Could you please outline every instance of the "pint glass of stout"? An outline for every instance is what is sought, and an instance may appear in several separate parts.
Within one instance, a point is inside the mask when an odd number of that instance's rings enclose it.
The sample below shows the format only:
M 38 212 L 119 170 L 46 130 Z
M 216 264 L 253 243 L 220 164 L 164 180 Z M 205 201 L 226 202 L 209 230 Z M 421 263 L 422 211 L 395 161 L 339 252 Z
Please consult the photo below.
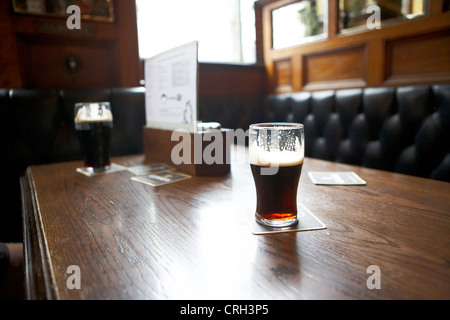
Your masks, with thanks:
M 249 154 L 251 169 L 256 189 L 257 200 L 255 217 L 257 222 L 264 225 L 272 227 L 286 227 L 297 223 L 297 193 L 304 157 L 304 129 L 302 124 L 290 123 L 263 123 L 251 125 L 249 131 Z
M 77 132 L 83 154 L 85 158 L 85 170 L 92 173 L 101 172 L 110 169 L 110 157 L 111 135 L 113 124 L 113 117 L 110 108 L 109 102 L 100 102 L 96 103 L 75 103 L 75 128 Z

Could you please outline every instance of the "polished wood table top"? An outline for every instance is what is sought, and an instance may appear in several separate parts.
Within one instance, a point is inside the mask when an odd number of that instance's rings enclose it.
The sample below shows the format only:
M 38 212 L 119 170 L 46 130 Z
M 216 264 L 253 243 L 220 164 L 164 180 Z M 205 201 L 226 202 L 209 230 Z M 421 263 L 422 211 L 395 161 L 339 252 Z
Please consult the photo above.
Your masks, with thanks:
M 72 162 L 31 166 L 21 181 L 23 194 L 27 291 L 29 299 L 450 299 L 450 183 L 305 158 L 299 189 L 299 200 L 328 227 L 322 230 L 261 235 L 251 234 L 244 211 L 255 206 L 255 190 L 245 148 L 238 147 L 232 155 L 231 174 L 221 177 L 195 177 L 156 188 L 131 180 L 132 172 L 123 171 L 88 177 L 75 171 L 82 162 Z M 332 186 L 314 185 L 308 175 L 308 171 L 353 171 L 367 182 L 367 186 Z M 127 166 L 143 164 L 144 156 L 114 158 L 115 163 Z

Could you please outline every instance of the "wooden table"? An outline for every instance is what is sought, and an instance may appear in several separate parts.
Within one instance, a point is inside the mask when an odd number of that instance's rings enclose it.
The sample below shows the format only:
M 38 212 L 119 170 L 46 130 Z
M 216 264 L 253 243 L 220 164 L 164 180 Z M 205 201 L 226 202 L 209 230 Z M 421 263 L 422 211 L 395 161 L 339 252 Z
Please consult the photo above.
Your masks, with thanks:
M 197 177 L 156 188 L 130 180 L 132 172 L 124 171 L 91 177 L 75 172 L 82 163 L 73 162 L 31 166 L 21 181 L 23 193 L 27 287 L 29 299 L 450 299 L 450 184 L 442 182 L 307 158 L 304 165 L 299 190 L 300 201 L 328 227 L 322 230 L 264 235 L 251 234 L 243 208 L 255 206 L 255 191 L 245 149 L 238 147 L 232 158 L 231 173 L 223 177 Z M 367 186 L 319 186 L 312 183 L 307 173 L 313 171 L 354 171 L 367 182 Z M 144 163 L 144 156 L 131 156 L 113 159 L 117 163 L 128 166 Z M 77 273 L 69 266 L 77 266 L 81 288 L 70 289 L 68 284 Z M 381 285 L 380 289 L 367 287 L 368 280 Z M 375 265 L 380 272 L 368 273 L 368 268 Z

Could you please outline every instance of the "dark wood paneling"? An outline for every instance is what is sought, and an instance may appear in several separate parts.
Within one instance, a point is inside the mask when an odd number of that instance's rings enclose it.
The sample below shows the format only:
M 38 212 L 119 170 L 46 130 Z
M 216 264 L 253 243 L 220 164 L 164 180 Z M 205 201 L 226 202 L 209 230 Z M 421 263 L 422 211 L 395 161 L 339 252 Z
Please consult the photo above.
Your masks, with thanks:
M 266 70 L 264 65 L 255 65 L 212 63 L 199 62 L 199 86 L 198 91 L 200 96 L 242 95 L 260 95 L 264 93 L 266 88 Z M 145 81 L 144 71 L 145 67 L 145 60 L 141 60 L 140 65 L 140 80 Z
M 1 36 L 0 45 L 0 88 L 18 88 L 22 87 L 22 82 L 20 77 L 19 64 L 17 53 L 15 38 L 8 35 L 13 34 L 13 26 L 9 15 L 10 9 L 10 1 L 0 1 L 0 38 Z
M 257 30 L 262 30 L 262 37 L 256 39 L 263 42 L 264 60 L 267 72 L 267 93 L 286 92 L 293 92 L 305 90 L 316 90 L 393 85 L 424 84 L 450 82 L 449 62 L 450 58 L 450 13 L 447 2 L 442 0 L 429 0 L 426 15 L 415 19 L 386 23 L 379 29 L 370 30 L 363 28 L 342 34 L 338 30 L 339 0 L 328 0 L 328 35 L 326 39 L 277 50 L 272 47 L 272 10 L 291 3 L 296 0 L 268 0 L 258 5 L 257 15 L 263 26 L 257 26 Z M 279 69 L 288 65 L 280 65 L 279 61 L 291 61 L 291 71 Z M 291 85 L 285 85 L 288 78 Z
M 436 79 L 450 79 L 450 29 L 445 31 L 387 41 L 386 46 L 386 84 L 400 84 L 413 81 L 420 82 Z
M 292 71 L 293 71 L 291 59 L 286 59 L 279 61 L 274 61 L 274 76 L 276 84 L 275 91 L 279 93 L 288 91 L 292 91 L 293 85 L 293 78 Z
M 22 36 L 17 38 L 21 54 L 20 56 L 22 72 L 22 77 L 26 86 L 32 88 L 49 88 L 53 87 L 64 88 L 87 88 L 120 86 L 120 78 L 117 71 L 117 66 L 119 65 L 116 41 L 112 40 L 108 41 L 102 40 L 76 40 L 70 41 L 63 39 L 44 37 L 36 37 Z
M 24 88 L 90 88 L 116 86 L 130 87 L 139 85 L 140 75 L 135 2 L 119 0 L 114 2 L 115 21 L 111 23 L 86 21 L 82 19 L 81 30 L 68 30 L 66 23 L 66 18 L 14 13 L 11 7 L 11 1 L 0 1 L 0 34 L 1 38 L 0 49 L 0 87 Z M 69 56 L 73 56 L 80 67 L 68 72 L 65 59 Z
M 366 83 L 366 51 L 364 45 L 355 46 L 335 49 L 322 52 L 307 54 L 303 55 L 303 77 L 305 87 L 311 89 L 325 87 L 332 85 L 333 87 L 346 86 L 353 84 L 356 86 L 364 86 Z
M 204 96 L 241 94 L 248 95 L 259 95 L 263 93 L 266 85 L 265 80 L 265 69 L 263 65 L 256 66 L 252 65 L 231 65 L 227 64 L 199 63 L 199 95 Z

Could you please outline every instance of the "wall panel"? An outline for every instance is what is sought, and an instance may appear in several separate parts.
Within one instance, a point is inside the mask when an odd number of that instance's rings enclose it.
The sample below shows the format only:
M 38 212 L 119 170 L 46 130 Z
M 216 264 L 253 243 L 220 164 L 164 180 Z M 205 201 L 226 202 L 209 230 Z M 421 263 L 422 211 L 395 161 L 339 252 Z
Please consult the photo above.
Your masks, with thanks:
M 139 85 L 140 71 L 136 17 L 136 7 L 134 1 L 113 0 L 115 17 L 112 23 L 81 20 L 81 29 L 68 29 L 67 24 L 67 18 L 63 16 L 52 16 L 14 12 L 11 0 L 0 1 L 0 33 L 1 37 L 0 46 L 0 87 L 17 88 L 92 88 L 118 86 L 129 87 Z
M 305 90 L 316 90 L 371 87 L 378 86 L 426 84 L 450 82 L 450 12 L 445 0 L 428 0 L 427 15 L 410 20 L 406 19 L 382 24 L 381 29 L 362 28 L 339 34 L 339 0 L 328 0 L 328 37 L 324 39 L 278 50 L 272 47 L 272 10 L 288 5 L 299 0 L 261 0 L 257 7 L 258 20 L 263 26 L 257 26 L 257 30 L 262 30 L 262 35 L 258 38 L 262 45 L 264 61 L 267 73 L 267 93 L 294 92 Z
M 288 92 L 293 90 L 293 73 L 292 75 L 293 69 L 291 59 L 286 59 L 278 61 L 274 61 L 274 75 L 276 86 L 275 90 L 277 93 Z
M 68 40 L 60 38 L 29 36 L 20 35 L 17 38 L 20 55 L 22 74 L 22 78 L 27 88 L 52 88 L 56 87 L 71 88 L 91 88 L 120 86 L 120 79 L 117 68 L 113 67 L 119 65 L 117 50 L 117 43 L 113 40 Z
M 450 79 L 450 29 L 444 31 L 431 33 L 386 41 L 386 84 L 401 84 L 413 81 L 418 82 L 434 80 L 446 80 Z
M 305 89 L 310 90 L 325 88 L 330 86 L 339 87 L 341 86 L 346 87 L 350 85 L 363 86 L 366 84 L 366 76 L 367 62 L 365 45 L 354 46 L 339 48 L 320 52 L 310 53 L 303 55 L 303 81 Z

